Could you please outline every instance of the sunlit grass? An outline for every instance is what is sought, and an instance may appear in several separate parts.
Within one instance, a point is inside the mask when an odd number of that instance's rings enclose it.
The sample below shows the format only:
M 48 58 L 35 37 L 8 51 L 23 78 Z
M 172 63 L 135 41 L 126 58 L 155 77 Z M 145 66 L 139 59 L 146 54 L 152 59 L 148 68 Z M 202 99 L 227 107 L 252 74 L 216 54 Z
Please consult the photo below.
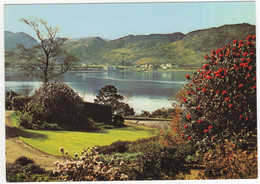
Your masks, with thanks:
M 114 142 L 119 140 L 126 141 L 133 141 L 142 138 L 153 136 L 153 134 L 149 128 L 133 126 L 126 127 L 113 129 L 108 129 L 97 132 L 88 132 L 66 131 L 58 131 L 36 130 L 31 130 L 23 129 L 19 135 L 22 140 L 31 146 L 36 148 L 47 153 L 55 155 L 61 155 L 59 149 L 60 147 L 64 147 L 65 150 L 68 150 L 70 155 L 74 155 L 74 153 L 80 153 L 84 148 L 98 146 L 108 145 Z

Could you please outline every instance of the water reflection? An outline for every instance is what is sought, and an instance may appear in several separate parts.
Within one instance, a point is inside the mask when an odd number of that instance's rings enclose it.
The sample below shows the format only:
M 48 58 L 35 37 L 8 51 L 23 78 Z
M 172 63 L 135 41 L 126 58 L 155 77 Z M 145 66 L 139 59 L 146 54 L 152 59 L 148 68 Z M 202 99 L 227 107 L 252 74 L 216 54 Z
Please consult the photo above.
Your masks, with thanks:
M 191 72 L 180 71 L 168 72 L 131 72 L 113 71 L 109 72 L 105 71 L 89 72 L 83 71 L 77 72 L 73 71 L 65 74 L 63 80 L 82 96 L 87 101 L 93 102 L 96 95 L 101 88 L 107 85 L 112 85 L 116 86 L 120 94 L 124 95 L 126 98 L 128 103 L 139 113 L 143 110 L 152 111 L 164 107 L 171 107 L 171 103 L 168 98 L 177 93 L 185 82 L 185 78 L 186 74 L 191 74 Z M 6 90 L 10 90 L 18 91 L 22 89 L 24 85 L 29 85 L 33 87 L 33 89 L 37 89 L 42 84 L 29 74 L 23 73 L 9 72 L 5 74 L 5 84 Z

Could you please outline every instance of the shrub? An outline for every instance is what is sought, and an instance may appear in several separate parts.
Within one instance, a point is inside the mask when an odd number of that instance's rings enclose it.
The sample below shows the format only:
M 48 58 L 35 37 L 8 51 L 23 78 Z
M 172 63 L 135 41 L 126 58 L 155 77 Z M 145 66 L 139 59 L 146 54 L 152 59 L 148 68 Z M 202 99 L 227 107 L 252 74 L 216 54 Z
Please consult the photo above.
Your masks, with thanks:
M 256 126 L 256 53 L 255 55 L 256 47 L 255 36 L 249 35 L 245 41 L 240 41 L 234 40 L 233 45 L 227 45 L 222 48 L 212 52 L 210 56 L 206 55 L 204 64 L 201 69 L 195 72 L 193 76 L 186 75 L 188 83 L 183 87 L 188 96 L 181 98 L 183 111 L 181 117 L 183 137 L 190 142 L 198 147 L 200 151 L 204 152 L 213 145 L 212 142 L 220 143 L 223 139 L 228 139 L 235 135 L 242 134 L 246 134 L 250 132 L 255 132 Z
M 138 178 L 141 179 L 154 179 L 158 180 L 163 179 L 176 179 L 176 175 L 181 172 L 184 173 L 188 173 L 189 169 L 185 166 L 187 154 L 183 152 L 177 147 L 157 147 L 152 150 L 148 151 L 145 151 L 145 153 L 139 156 L 138 163 L 140 169 Z
M 216 146 L 216 149 L 210 151 L 205 154 L 204 157 L 203 162 L 205 166 L 205 169 L 203 173 L 206 178 L 217 179 L 242 179 L 257 178 L 257 152 L 256 150 L 250 153 L 251 152 L 244 151 L 242 150 L 232 142 L 226 141 L 225 144 Z
M 104 181 L 111 180 L 109 181 L 118 180 L 127 180 L 128 176 L 123 173 L 122 172 L 120 168 L 124 163 L 122 162 L 118 162 L 114 159 L 109 160 L 111 161 L 106 161 L 106 160 L 99 156 L 96 148 L 92 148 L 89 153 L 85 148 L 82 152 L 82 156 L 80 158 L 78 154 L 75 154 L 75 161 L 74 159 L 68 160 L 64 163 L 61 163 L 57 162 L 54 164 L 58 167 L 52 172 L 64 181 Z M 62 147 L 61 151 L 63 155 L 64 153 L 64 149 Z
M 12 164 L 7 163 L 6 168 L 6 176 L 7 182 L 24 182 L 47 181 L 50 179 L 47 172 L 42 168 L 38 165 L 34 163 L 34 161 L 26 157 L 22 156 L 15 160 L 16 161 Z
M 8 110 L 12 110 L 11 102 L 14 96 L 15 97 L 19 95 L 15 92 L 11 90 L 6 90 L 5 95 L 5 109 Z
M 103 146 L 97 147 L 97 151 L 101 154 L 107 154 L 118 153 L 116 152 L 120 153 L 123 153 L 127 151 L 128 150 L 128 146 L 130 143 L 130 141 L 124 141 L 118 140 L 120 141 L 113 142 L 111 145 L 107 146 Z
M 18 97 L 13 97 L 11 103 L 12 109 L 16 111 L 18 110 L 22 110 L 26 104 L 32 100 L 32 98 L 30 97 L 20 96 L 16 96 Z
M 14 163 L 15 164 L 17 164 L 23 166 L 27 165 L 31 163 L 34 163 L 34 161 L 29 158 L 28 158 L 24 156 L 20 156 L 22 157 L 17 158 Z
M 22 124 L 34 124 L 35 127 L 44 125 L 48 129 L 57 127 L 55 123 L 59 126 L 65 128 L 72 128 L 76 129 L 78 124 L 80 120 L 80 116 L 83 110 L 83 101 L 80 96 L 76 93 L 67 85 L 63 83 L 48 83 L 42 85 L 32 96 L 32 101 L 25 106 L 21 111 L 20 115 L 26 116 L 24 117 L 24 121 L 22 120 Z M 49 124 L 54 124 L 53 126 Z

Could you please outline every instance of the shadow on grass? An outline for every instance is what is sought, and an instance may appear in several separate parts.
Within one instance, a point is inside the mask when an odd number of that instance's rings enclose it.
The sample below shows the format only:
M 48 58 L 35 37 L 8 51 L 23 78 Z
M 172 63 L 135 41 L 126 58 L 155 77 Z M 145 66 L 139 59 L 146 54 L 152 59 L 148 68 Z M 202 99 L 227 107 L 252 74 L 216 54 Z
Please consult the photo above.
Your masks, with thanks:
M 26 131 L 16 127 L 12 127 L 6 126 L 6 139 L 13 138 L 20 136 L 26 138 L 41 139 L 48 139 L 48 137 L 46 135 L 38 133 L 30 132 Z

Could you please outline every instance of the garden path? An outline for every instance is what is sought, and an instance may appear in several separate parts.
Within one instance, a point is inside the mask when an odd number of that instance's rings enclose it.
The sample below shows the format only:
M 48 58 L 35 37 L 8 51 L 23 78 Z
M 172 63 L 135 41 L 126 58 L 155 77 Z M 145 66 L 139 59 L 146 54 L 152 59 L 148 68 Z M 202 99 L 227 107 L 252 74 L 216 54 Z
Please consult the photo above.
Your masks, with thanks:
M 8 163 L 12 163 L 18 158 L 21 156 L 25 156 L 35 161 L 35 163 L 39 164 L 39 165 L 47 170 L 53 170 L 55 167 L 53 163 L 58 160 L 62 161 L 62 158 L 51 155 L 45 153 L 35 149 L 25 143 L 19 138 L 18 133 L 19 129 L 13 126 L 12 122 L 11 121 L 11 115 L 14 111 L 6 111 L 5 114 L 6 135 L 6 162 Z

